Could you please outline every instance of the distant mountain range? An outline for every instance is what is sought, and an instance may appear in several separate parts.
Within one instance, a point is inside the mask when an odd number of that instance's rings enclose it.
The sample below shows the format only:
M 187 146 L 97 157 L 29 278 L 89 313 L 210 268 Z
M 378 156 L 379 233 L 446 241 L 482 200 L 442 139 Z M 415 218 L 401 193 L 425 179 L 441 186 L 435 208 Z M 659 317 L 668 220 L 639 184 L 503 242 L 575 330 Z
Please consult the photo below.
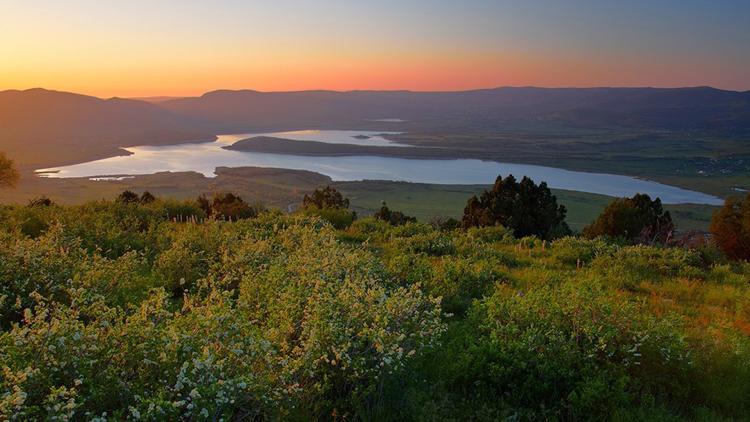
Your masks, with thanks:
M 231 126 L 254 124 L 320 123 L 396 117 L 407 120 L 458 118 L 480 121 L 540 120 L 575 126 L 613 126 L 656 129 L 700 129 L 730 131 L 749 128 L 750 120 L 750 92 L 725 91 L 706 87 L 671 89 L 645 88 L 503 88 L 454 92 L 366 91 L 337 92 L 331 91 L 313 91 L 268 93 L 253 91 L 212 91 L 200 97 L 169 100 L 158 103 L 162 107 L 178 114 Z
M 551 124 L 568 127 L 595 127 L 666 131 L 699 131 L 724 135 L 750 136 L 750 92 L 725 91 L 708 87 L 667 89 L 657 88 L 540 88 L 527 87 L 490 89 L 456 92 L 366 91 L 335 92 L 331 91 L 271 92 L 219 90 L 207 93 L 199 97 L 142 99 L 102 99 L 76 94 L 39 89 L 0 91 L 0 148 L 24 165 L 56 165 L 116 154 L 117 147 L 141 144 L 158 144 L 212 139 L 215 133 L 272 129 L 337 128 L 355 128 L 377 119 L 398 118 L 424 130 L 432 125 L 446 122 L 469 131 L 476 127 L 501 128 L 508 123 L 521 122 L 532 128 L 534 124 Z

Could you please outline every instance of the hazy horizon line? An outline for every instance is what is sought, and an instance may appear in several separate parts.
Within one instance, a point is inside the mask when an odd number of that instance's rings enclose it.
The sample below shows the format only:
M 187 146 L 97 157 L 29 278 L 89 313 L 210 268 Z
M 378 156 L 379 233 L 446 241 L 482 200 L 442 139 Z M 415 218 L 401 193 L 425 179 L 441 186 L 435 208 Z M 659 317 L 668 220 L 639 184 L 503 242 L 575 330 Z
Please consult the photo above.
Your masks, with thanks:
M 0 90 L 0 93 L 16 91 L 23 92 L 39 90 L 88 96 L 105 100 L 110 99 L 128 99 L 137 100 L 162 99 L 199 98 L 207 94 L 218 92 L 254 92 L 263 94 L 286 93 L 322 92 L 341 93 L 372 92 L 434 93 L 454 93 L 484 91 L 507 89 L 546 89 L 551 90 L 574 89 L 654 89 L 669 90 L 692 89 L 709 89 L 727 92 L 748 93 L 750 89 L 746 90 L 725 89 L 709 85 L 681 86 L 606 85 L 586 86 L 554 86 L 532 85 L 501 85 L 503 86 L 469 88 L 465 89 L 438 89 L 432 90 L 410 89 L 369 89 L 365 88 L 344 90 L 320 88 L 289 90 L 262 90 L 250 88 L 220 88 L 212 89 L 198 93 L 193 93 L 181 95 L 175 94 L 129 95 L 121 95 L 105 96 L 71 90 L 58 89 L 39 86 L 28 88 L 7 88 Z

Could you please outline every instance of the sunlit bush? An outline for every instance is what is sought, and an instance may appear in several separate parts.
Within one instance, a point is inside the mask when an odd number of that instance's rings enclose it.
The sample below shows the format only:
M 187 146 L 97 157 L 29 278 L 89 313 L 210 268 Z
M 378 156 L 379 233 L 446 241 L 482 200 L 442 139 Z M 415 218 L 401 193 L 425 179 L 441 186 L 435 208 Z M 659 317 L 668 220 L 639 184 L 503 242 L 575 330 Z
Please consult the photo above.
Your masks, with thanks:
M 398 227 L 370 218 L 340 223 L 328 216 L 263 212 L 249 219 L 222 221 L 208 217 L 195 201 L 140 201 L 135 202 L 98 201 L 80 206 L 0 206 L 0 420 L 289 420 L 407 420 L 436 419 L 456 420 L 703 419 L 748 419 L 750 389 L 750 264 L 725 260 L 715 249 L 618 245 L 607 240 L 566 237 L 550 242 L 532 236 L 516 240 L 503 226 L 447 230 L 412 221 Z M 26 221 L 43 222 L 36 231 Z

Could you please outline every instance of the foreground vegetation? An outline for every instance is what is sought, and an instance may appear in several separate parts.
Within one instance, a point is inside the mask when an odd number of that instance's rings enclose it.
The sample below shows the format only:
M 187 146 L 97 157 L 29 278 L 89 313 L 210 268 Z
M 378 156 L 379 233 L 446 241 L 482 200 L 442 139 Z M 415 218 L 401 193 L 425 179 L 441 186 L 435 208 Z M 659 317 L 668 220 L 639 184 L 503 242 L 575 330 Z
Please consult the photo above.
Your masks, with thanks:
M 325 197 L 310 196 L 308 207 L 291 216 L 265 211 L 226 195 L 202 202 L 161 200 L 144 195 L 63 207 L 44 201 L 0 208 L 0 419 L 196 420 L 267 419 L 463 420 L 468 419 L 742 419 L 750 417 L 750 264 L 729 261 L 708 245 L 694 250 L 656 246 L 631 246 L 603 240 L 565 237 L 550 242 L 531 237 L 518 239 L 501 226 L 445 230 L 404 218 L 392 219 L 398 226 L 372 218 L 355 219 L 345 209 L 325 210 L 329 202 L 345 206 L 344 199 L 331 192 Z

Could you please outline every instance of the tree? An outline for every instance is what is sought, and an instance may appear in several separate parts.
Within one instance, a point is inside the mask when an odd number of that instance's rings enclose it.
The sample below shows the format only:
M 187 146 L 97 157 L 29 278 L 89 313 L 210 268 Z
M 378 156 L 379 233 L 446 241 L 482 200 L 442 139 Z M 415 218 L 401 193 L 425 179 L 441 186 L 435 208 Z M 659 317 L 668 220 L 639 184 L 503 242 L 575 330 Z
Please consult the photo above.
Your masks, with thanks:
M 258 209 L 248 204 L 240 197 L 232 193 L 222 192 L 214 195 L 211 207 L 211 214 L 217 218 L 222 219 L 226 219 L 231 221 L 235 221 L 241 219 L 253 218 L 257 216 L 259 212 Z
M 661 243 L 667 243 L 672 237 L 674 230 L 674 225 L 669 212 L 664 210 L 660 198 L 652 200 L 647 194 L 637 194 L 630 198 L 617 198 L 609 204 L 595 221 L 583 230 L 583 236 L 590 238 L 595 238 L 601 236 L 624 239 L 631 242 L 648 244 Z
M 54 203 L 52 200 L 45 196 L 41 196 L 36 198 L 29 200 L 28 205 L 30 207 L 48 207 L 54 205 Z
M 537 185 L 529 177 L 524 177 L 519 184 L 511 174 L 504 179 L 499 175 L 491 190 L 483 192 L 479 197 L 474 196 L 468 200 L 461 223 L 463 228 L 492 226 L 499 224 L 511 229 L 516 237 L 521 237 L 533 235 L 544 239 L 548 239 L 571 233 L 565 221 L 566 211 L 565 206 L 559 205 L 544 181 Z
M 19 174 L 15 167 L 14 162 L 9 158 L 2 152 L 0 152 L 0 188 L 13 187 L 17 183 L 19 178 Z
M 374 218 L 385 221 L 392 225 L 402 225 L 411 222 L 417 222 L 416 218 L 414 217 L 407 216 L 401 212 L 397 211 L 391 211 L 387 206 L 386 202 L 384 200 L 380 209 L 374 214 Z
M 123 203 L 138 203 L 140 200 L 140 196 L 135 193 L 129 190 L 127 190 L 123 192 L 117 197 L 117 201 Z
M 343 197 L 343 195 L 334 188 L 327 186 L 324 188 L 315 190 L 312 194 L 308 195 L 306 194 L 303 199 L 303 208 L 332 209 L 349 209 L 349 200 Z
M 143 204 L 148 204 L 154 202 L 156 198 L 148 191 L 144 191 L 140 198 L 140 203 Z
M 714 241 L 718 248 L 726 254 L 728 258 L 736 260 L 750 260 L 750 194 L 743 200 L 737 197 L 731 197 L 726 200 L 724 206 L 715 212 L 712 218 L 712 222 L 710 228 Z
M 327 186 L 324 188 L 319 188 L 310 194 L 304 196 L 301 210 L 303 214 L 317 216 L 327 221 L 337 228 L 342 229 L 349 226 L 357 217 L 356 212 L 348 210 L 350 204 L 349 200 L 334 188 Z
M 201 194 L 197 199 L 196 201 L 198 205 L 204 212 L 207 217 L 209 217 L 212 215 L 211 204 L 210 200 L 203 194 Z

